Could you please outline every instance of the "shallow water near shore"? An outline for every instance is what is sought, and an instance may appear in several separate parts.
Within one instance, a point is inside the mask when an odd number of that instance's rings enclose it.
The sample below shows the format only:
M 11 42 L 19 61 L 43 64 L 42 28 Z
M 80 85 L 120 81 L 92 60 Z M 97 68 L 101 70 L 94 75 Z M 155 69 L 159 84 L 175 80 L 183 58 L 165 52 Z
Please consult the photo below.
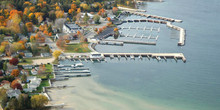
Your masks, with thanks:
M 107 46 L 97 45 L 96 50 L 103 52 L 180 52 L 184 54 L 187 59 L 186 63 L 169 59 L 167 62 L 163 60 L 159 62 L 155 59 L 131 60 L 119 59 L 107 60 L 107 63 L 104 62 L 100 63 L 84 63 L 87 68 L 89 66 L 92 76 L 88 78 L 71 78 L 66 81 L 59 81 L 54 83 L 58 85 L 63 84 L 69 84 L 77 87 L 62 89 L 52 89 L 51 92 L 52 99 L 58 103 L 64 103 L 68 105 L 63 109 L 88 110 L 121 110 L 125 109 L 130 110 L 206 110 L 219 110 L 220 106 L 220 71 L 219 69 L 220 63 L 218 59 L 220 52 L 218 48 L 220 46 L 219 29 L 220 22 L 217 21 L 220 17 L 219 13 L 220 1 L 216 0 L 209 1 L 187 0 L 182 1 L 178 0 L 166 0 L 162 3 L 153 2 L 139 8 L 146 9 L 148 13 L 183 20 L 183 23 L 174 23 L 175 25 L 180 26 L 186 29 L 186 45 L 182 47 L 177 47 L 178 37 L 178 33 L 172 31 L 163 26 L 155 25 L 151 25 L 155 27 L 161 27 L 160 37 L 157 42 L 157 46 L 135 45 L 127 44 L 123 47 L 117 46 Z M 142 24 L 136 24 L 136 26 L 145 26 Z M 130 34 L 134 34 L 136 31 L 133 32 L 129 31 Z M 145 33 L 148 35 L 151 33 Z M 124 32 L 127 33 L 126 29 Z

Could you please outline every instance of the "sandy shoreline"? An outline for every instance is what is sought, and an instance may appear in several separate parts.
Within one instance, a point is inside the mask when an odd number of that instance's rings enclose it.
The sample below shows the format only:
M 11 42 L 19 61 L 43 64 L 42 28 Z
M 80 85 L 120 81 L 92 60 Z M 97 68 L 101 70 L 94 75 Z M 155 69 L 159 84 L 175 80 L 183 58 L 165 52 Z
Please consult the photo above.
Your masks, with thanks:
M 60 85 L 62 85 L 67 84 L 76 87 L 72 87 L 61 89 L 49 89 L 48 92 L 52 99 L 50 103 L 54 104 L 58 104 L 65 103 L 65 108 L 64 106 L 63 110 L 144 110 L 148 109 L 153 110 L 173 110 L 170 108 L 166 108 L 150 104 L 147 102 L 143 100 L 125 93 L 115 91 L 105 88 L 97 83 L 91 78 L 93 77 L 87 77 L 83 78 L 72 78 L 66 81 L 58 81 L 53 84 Z

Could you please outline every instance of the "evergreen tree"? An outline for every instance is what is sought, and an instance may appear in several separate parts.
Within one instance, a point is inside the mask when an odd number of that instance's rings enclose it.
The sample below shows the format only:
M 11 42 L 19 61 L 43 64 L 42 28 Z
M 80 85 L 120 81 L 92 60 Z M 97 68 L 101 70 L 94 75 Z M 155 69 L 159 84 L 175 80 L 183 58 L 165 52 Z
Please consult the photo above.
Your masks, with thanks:
M 26 36 L 28 36 L 28 31 L 26 25 L 23 26 L 22 34 Z
M 1 104 L 2 108 L 5 108 L 7 104 L 7 103 L 9 100 L 8 96 L 6 95 L 5 95 L 2 100 Z
M 49 25 L 47 30 L 48 32 L 48 33 L 52 32 L 52 27 L 53 26 Z

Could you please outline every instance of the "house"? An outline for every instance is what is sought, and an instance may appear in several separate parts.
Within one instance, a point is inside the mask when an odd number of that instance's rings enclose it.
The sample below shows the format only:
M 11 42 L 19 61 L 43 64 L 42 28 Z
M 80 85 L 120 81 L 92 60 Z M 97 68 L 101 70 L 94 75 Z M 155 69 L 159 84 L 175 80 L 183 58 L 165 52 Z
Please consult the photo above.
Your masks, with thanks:
M 28 52 L 24 53 L 24 55 L 26 58 L 30 58 L 34 56 L 33 55 L 31 52 Z
M 29 72 L 23 69 L 20 71 L 20 74 L 24 75 L 23 74 L 27 75 L 28 73 Z
M 23 68 L 26 69 L 31 69 L 35 66 L 31 65 L 23 65 Z
M 18 98 L 21 93 L 22 92 L 18 89 L 12 90 L 14 89 L 9 89 L 6 93 L 8 96 L 9 97 L 11 98 L 14 97 Z
M 32 69 L 31 72 L 32 75 L 37 75 L 37 70 L 36 69 Z
M 41 53 L 41 57 L 51 57 L 53 55 L 50 53 Z
M 10 82 L 5 80 L 3 80 L 0 84 L 0 89 L 5 88 L 3 89 L 7 89 L 7 90 L 11 88 L 10 86 Z
M 27 80 L 31 83 L 27 84 L 29 86 L 23 90 L 26 92 L 30 92 L 38 90 L 37 89 L 37 87 L 39 87 L 41 83 L 41 78 L 37 78 L 36 76 L 30 76 L 26 78 L 28 79 Z
M 77 31 L 82 31 L 82 28 L 78 25 L 74 23 L 64 23 L 63 26 L 63 32 L 66 33 L 77 33 Z

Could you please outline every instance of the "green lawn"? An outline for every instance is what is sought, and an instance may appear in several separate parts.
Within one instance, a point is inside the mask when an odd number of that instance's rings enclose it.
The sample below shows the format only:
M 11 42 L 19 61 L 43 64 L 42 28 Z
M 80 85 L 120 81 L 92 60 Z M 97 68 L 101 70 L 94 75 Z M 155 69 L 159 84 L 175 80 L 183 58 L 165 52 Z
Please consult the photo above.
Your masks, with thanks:
M 23 65 L 32 64 L 34 62 L 31 60 L 35 60 L 32 58 L 25 58 L 24 57 L 23 62 L 19 62 L 18 66 L 19 65 Z
M 88 48 L 88 43 L 80 43 L 78 44 L 72 44 L 68 45 L 65 47 L 65 51 L 63 52 L 70 53 L 87 53 L 92 51 Z
M 52 70 L 52 65 L 50 64 L 46 64 L 45 69 L 46 67 L 46 71 L 44 72 L 48 72 L 50 73 L 54 70 Z

